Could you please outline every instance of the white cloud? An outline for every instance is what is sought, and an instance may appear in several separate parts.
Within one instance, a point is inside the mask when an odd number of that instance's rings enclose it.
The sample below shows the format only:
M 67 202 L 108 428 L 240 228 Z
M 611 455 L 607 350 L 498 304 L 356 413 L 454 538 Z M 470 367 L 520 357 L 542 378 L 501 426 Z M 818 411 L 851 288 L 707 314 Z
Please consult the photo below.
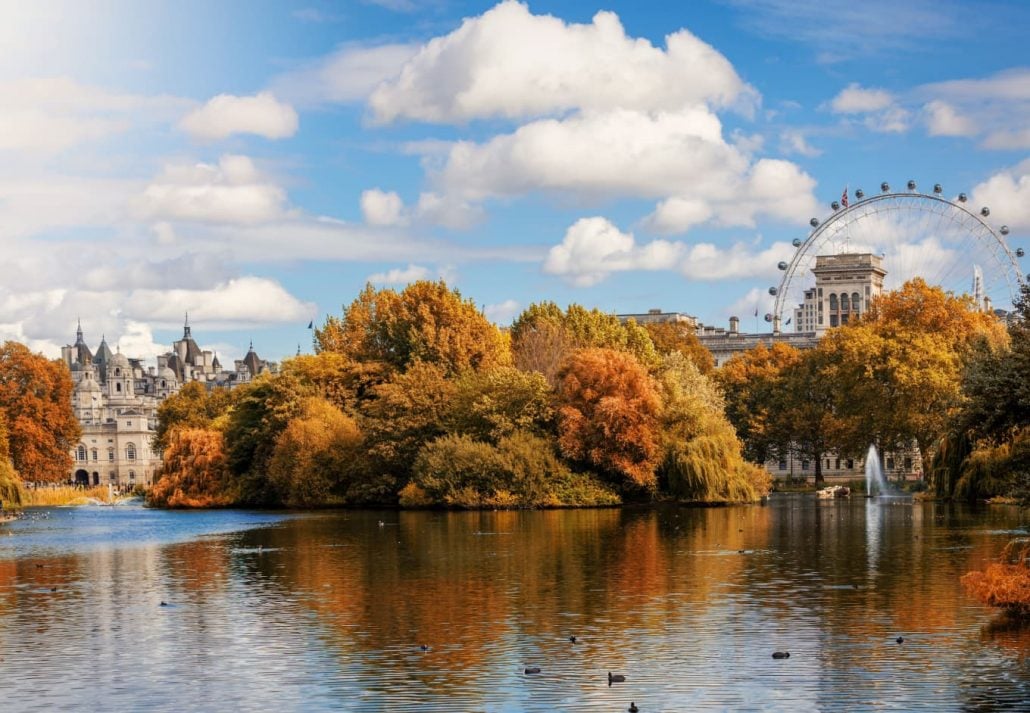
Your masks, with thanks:
M 484 314 L 488 319 L 496 324 L 503 326 L 507 326 L 511 324 L 521 311 L 521 305 L 517 300 L 509 299 L 496 304 L 486 305 L 483 309 Z
M 405 268 L 394 268 L 386 272 L 373 274 L 368 277 L 366 281 L 376 284 L 406 284 L 417 281 L 429 279 L 430 275 L 430 269 L 418 265 L 410 264 Z
M 796 129 L 789 129 L 783 131 L 780 136 L 780 149 L 786 153 L 791 154 L 797 154 L 811 158 L 820 156 L 823 151 L 810 145 L 804 132 Z
M 183 117 L 179 123 L 179 128 L 195 138 L 205 140 L 220 140 L 235 134 L 253 134 L 272 139 L 280 139 L 292 136 L 298 128 L 298 115 L 290 105 L 280 101 L 270 92 L 262 92 L 253 96 L 218 95 L 209 100 L 206 104 Z
M 360 198 L 361 211 L 366 224 L 373 226 L 396 226 L 405 224 L 407 220 L 405 213 L 403 201 L 396 192 L 385 192 L 377 188 L 363 191 Z
M 996 220 L 1000 224 L 1007 224 L 1011 229 L 1030 230 L 1030 158 L 1014 167 L 998 172 L 976 186 L 971 192 L 971 200 L 975 206 L 989 206 L 992 212 L 992 221 Z
M 230 329 L 247 329 L 257 325 L 294 322 L 299 324 L 312 318 L 317 310 L 314 304 L 301 302 L 288 292 L 276 281 L 261 277 L 247 276 L 233 279 L 206 289 L 187 290 L 183 289 L 162 290 L 138 289 L 130 293 L 122 311 L 127 319 L 168 326 L 180 325 L 185 312 L 189 312 L 191 322 L 211 328 Z
M 830 107 L 833 112 L 847 114 L 869 113 L 883 110 L 892 106 L 895 100 L 892 94 L 884 90 L 863 88 L 856 83 L 852 83 L 838 94 L 831 102 Z
M 767 291 L 763 291 L 758 288 L 751 288 L 745 294 L 725 307 L 722 311 L 725 316 L 736 316 L 742 321 L 741 330 L 747 332 L 753 327 L 755 318 L 761 320 L 759 330 L 764 329 L 761 325 L 764 321 L 764 315 L 773 311 L 775 301 L 773 297 L 769 296 Z M 772 327 L 764 327 L 768 330 Z
M 138 211 L 147 219 L 249 224 L 271 221 L 282 216 L 285 210 L 286 192 L 260 172 L 248 157 L 237 155 L 223 155 L 217 165 L 202 163 L 168 165 L 159 177 L 147 187 L 136 203 Z
M 453 229 L 468 229 L 482 220 L 484 216 L 483 209 L 467 201 L 452 195 L 441 195 L 434 192 L 425 192 L 420 195 L 415 214 L 422 220 L 437 225 Z
M 562 242 L 551 249 L 543 265 L 544 272 L 561 276 L 575 286 L 587 287 L 597 284 L 614 272 L 645 270 L 675 270 L 694 280 L 707 281 L 769 276 L 776 272 L 776 263 L 789 257 L 794 249 L 787 243 L 775 243 L 763 251 L 754 252 L 753 247 L 740 242 L 726 249 L 710 243 L 689 244 L 677 241 L 655 240 L 639 246 L 632 233 L 623 232 L 603 216 L 579 219 L 567 231 Z
M 628 37 L 615 13 L 598 12 L 590 24 L 573 24 L 549 15 L 532 15 L 526 5 L 506 0 L 479 16 L 466 19 L 457 30 L 427 42 L 403 68 L 399 76 L 380 85 L 368 100 L 378 120 L 387 122 L 403 118 L 434 122 L 460 122 L 487 117 L 521 118 L 564 113 L 573 109 L 604 110 L 627 108 L 650 111 L 669 110 L 704 102 L 719 106 L 741 105 L 753 107 L 755 93 L 743 83 L 726 57 L 684 29 L 667 36 L 664 51 L 645 39 Z
M 315 106 L 326 103 L 349 103 L 365 100 L 375 88 L 388 79 L 396 77 L 404 65 L 417 52 L 417 45 L 407 44 L 389 44 L 369 47 L 350 43 L 316 62 L 278 76 L 272 82 L 271 87 L 274 94 L 300 106 Z
M 974 122 L 967 117 L 961 115 L 949 104 L 941 100 L 935 100 L 928 103 L 923 107 L 926 119 L 928 132 L 931 136 L 972 136 L 978 132 Z

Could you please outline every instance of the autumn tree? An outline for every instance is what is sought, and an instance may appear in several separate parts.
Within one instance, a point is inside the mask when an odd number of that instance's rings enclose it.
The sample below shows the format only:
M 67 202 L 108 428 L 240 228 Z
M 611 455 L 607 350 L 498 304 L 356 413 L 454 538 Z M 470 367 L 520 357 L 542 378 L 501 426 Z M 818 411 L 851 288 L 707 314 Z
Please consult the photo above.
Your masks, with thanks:
M 700 372 L 704 374 L 711 374 L 714 369 L 715 363 L 713 355 L 700 341 L 692 324 L 679 322 L 648 322 L 644 326 L 650 337 L 656 351 L 661 355 L 676 353 L 682 354 L 693 362 Z
M 788 448 L 805 460 L 813 461 L 815 484 L 821 484 L 825 480 L 822 471 L 823 454 L 838 447 L 841 428 L 837 415 L 839 398 L 850 398 L 826 373 L 827 355 L 825 349 L 817 348 L 799 353 L 796 359 L 785 366 L 774 388 L 769 395 L 771 406 L 767 427 L 772 442 L 780 444 L 778 451 Z
M 162 452 L 168 445 L 170 433 L 179 428 L 207 429 L 211 427 L 213 422 L 227 412 L 231 404 L 232 398 L 231 394 L 227 389 L 217 388 L 209 390 L 203 383 L 196 381 L 189 381 L 178 392 L 162 400 L 157 409 L 158 423 L 154 442 L 155 450 Z
M 390 289 L 376 290 L 369 284 L 354 302 L 345 309 L 341 317 L 330 317 L 315 334 L 317 350 L 337 352 L 359 362 L 383 362 L 403 371 L 416 361 L 440 365 L 447 373 L 458 373 L 467 369 L 484 369 L 512 363 L 506 336 L 485 317 L 472 301 L 463 299 L 458 291 L 448 288 L 444 282 L 419 281 L 410 284 L 400 293 Z
M 615 315 L 602 312 L 596 309 L 589 310 L 577 304 L 571 304 L 564 311 L 553 302 L 531 304 L 514 322 L 511 330 L 512 348 L 516 364 L 520 369 L 540 371 L 553 385 L 564 361 L 572 351 L 585 348 L 604 348 L 631 353 L 639 363 L 650 369 L 658 366 L 659 358 L 647 330 L 631 320 L 624 324 Z
M 559 441 L 562 452 L 568 457 L 600 470 L 630 485 L 647 488 L 655 487 L 655 469 L 660 457 L 658 422 L 661 409 L 660 398 L 647 372 L 631 354 L 610 349 L 588 348 L 574 352 L 558 375 Z
M 362 362 L 354 360 L 341 353 L 330 351 L 323 351 L 314 355 L 301 355 L 285 360 L 281 367 L 281 373 L 311 387 L 313 392 L 323 397 L 346 413 L 357 413 L 363 403 L 371 399 L 375 387 L 392 378 L 392 370 L 385 363 L 377 361 Z
M 6 413 L 10 453 L 14 467 L 21 479 L 26 482 L 67 480 L 72 466 L 71 452 L 80 435 L 81 430 L 73 412 L 71 400 L 72 384 L 70 373 L 63 362 L 50 360 L 32 352 L 19 342 L 7 341 L 0 348 L 0 410 Z
M 14 469 L 10 456 L 8 434 L 5 413 L 0 409 L 0 510 L 21 506 L 24 499 L 23 486 Z
M 303 507 L 329 503 L 351 468 L 361 441 L 361 434 L 354 420 L 323 397 L 308 397 L 301 403 L 298 414 L 287 425 L 276 441 L 274 450 L 268 466 L 268 479 L 278 495 L 277 500 L 290 507 Z
M 221 432 L 209 429 L 184 427 L 170 432 L 161 470 L 161 476 L 148 493 L 148 503 L 161 507 L 184 508 L 224 507 L 235 503 L 237 499 L 227 466 L 223 436 Z
M 722 389 L 726 400 L 726 415 L 744 444 L 745 455 L 748 460 L 758 463 L 786 454 L 790 446 L 790 434 L 786 434 L 782 421 L 778 421 L 784 378 L 787 369 L 797 363 L 801 357 L 800 350 L 783 343 L 777 342 L 769 346 L 760 343 L 753 348 L 735 355 L 714 373 L 716 380 Z
M 454 381 L 454 392 L 445 416 L 445 427 L 448 432 L 468 435 L 478 440 L 495 442 L 517 431 L 544 435 L 553 432 L 555 413 L 552 402 L 552 393 L 543 375 L 536 372 L 525 372 L 513 367 L 503 367 L 486 371 L 465 373 Z

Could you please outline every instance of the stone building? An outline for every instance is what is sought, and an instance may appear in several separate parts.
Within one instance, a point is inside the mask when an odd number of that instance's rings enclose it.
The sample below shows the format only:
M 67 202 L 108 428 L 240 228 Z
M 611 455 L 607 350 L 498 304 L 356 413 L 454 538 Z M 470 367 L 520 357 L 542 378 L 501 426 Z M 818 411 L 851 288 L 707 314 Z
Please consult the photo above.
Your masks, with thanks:
M 244 359 L 236 360 L 233 371 L 223 370 L 216 355 L 199 347 L 192 337 L 187 318 L 183 338 L 173 343 L 172 351 L 158 357 L 156 366 L 145 367 L 142 359 L 129 358 L 119 352 L 112 352 L 103 337 L 95 355 L 85 342 L 80 322 L 75 343 L 62 348 L 62 358 L 69 367 L 74 385 L 72 397 L 73 410 L 82 427 L 82 435 L 72 454 L 74 463 L 70 477 L 75 483 L 92 485 L 111 484 L 121 488 L 152 485 L 162 456 L 152 448 L 157 426 L 157 408 L 162 400 L 178 392 L 185 383 L 198 380 L 209 388 L 220 387 L 230 388 L 248 382 L 260 373 L 277 371 L 277 364 L 262 359 L 253 351 L 253 343 Z

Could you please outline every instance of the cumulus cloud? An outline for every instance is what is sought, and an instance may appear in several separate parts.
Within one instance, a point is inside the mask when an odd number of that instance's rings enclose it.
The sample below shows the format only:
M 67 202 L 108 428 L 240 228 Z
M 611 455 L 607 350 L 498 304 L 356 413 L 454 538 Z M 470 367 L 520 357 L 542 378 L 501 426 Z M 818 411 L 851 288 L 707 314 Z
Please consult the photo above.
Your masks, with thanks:
M 280 101 L 270 92 L 262 92 L 253 96 L 218 95 L 209 100 L 206 104 L 183 117 L 179 123 L 179 128 L 195 138 L 205 140 L 220 140 L 235 134 L 252 134 L 271 139 L 280 139 L 292 136 L 298 128 L 298 115 L 290 105 Z
M 423 266 L 410 264 L 405 268 L 394 268 L 388 271 L 379 273 L 374 273 L 367 278 L 368 282 L 375 284 L 406 284 L 417 281 L 429 279 L 430 275 L 430 270 Z
M 811 158 L 820 156 L 823 152 L 819 149 L 810 145 L 804 131 L 793 129 L 783 130 L 780 136 L 780 149 L 788 154 L 796 154 Z
M 507 0 L 477 17 L 466 19 L 457 30 L 428 42 L 404 65 L 398 77 L 382 83 L 368 99 L 377 120 L 385 122 L 402 119 L 449 123 L 489 117 L 526 118 L 566 112 L 570 110 L 607 110 L 629 108 L 647 111 L 663 111 L 700 103 L 726 107 L 738 102 L 751 106 L 755 94 L 738 76 L 729 60 L 685 29 L 666 36 L 666 49 L 655 47 L 645 39 L 628 37 L 617 15 L 610 12 L 597 12 L 590 24 L 567 23 L 551 15 L 534 15 L 521 3 Z
M 875 112 L 888 108 L 894 104 L 894 98 L 892 94 L 882 89 L 876 89 L 864 88 L 856 83 L 852 83 L 838 94 L 830 103 L 831 110 L 836 113 L 850 114 Z
M 224 155 L 217 165 L 202 163 L 169 165 L 156 180 L 146 187 L 136 203 L 140 213 L 147 219 L 247 224 L 265 222 L 278 218 L 285 212 L 286 192 L 260 172 L 249 157 L 238 155 Z
M 775 263 L 792 255 L 793 249 L 788 243 L 775 243 L 764 250 L 755 252 L 752 246 L 740 243 L 726 249 L 710 243 L 689 244 L 677 241 L 656 240 L 638 245 L 633 234 L 622 231 L 604 217 L 591 217 L 578 220 L 567 230 L 562 242 L 550 249 L 543 268 L 546 273 L 560 276 L 575 286 L 586 287 L 596 285 L 614 272 L 645 270 L 675 270 L 692 279 L 706 281 L 766 276 L 776 272 Z
M 360 206 L 365 222 L 372 226 L 393 226 L 402 225 L 407 222 L 403 201 L 396 192 L 385 192 L 377 188 L 363 191 L 360 198 Z
M 189 290 L 184 289 L 158 290 L 143 288 L 134 290 L 130 293 L 122 311 L 127 319 L 171 326 L 181 324 L 184 312 L 189 312 L 191 321 L 211 328 L 230 329 L 243 329 L 273 323 L 300 323 L 314 317 L 316 310 L 315 304 L 299 301 L 273 279 L 245 275 L 208 288 Z
M 974 187 L 971 193 L 973 205 L 986 205 L 990 207 L 994 218 L 1014 229 L 1030 230 L 1030 158 L 1013 167 L 996 173 L 983 182 Z

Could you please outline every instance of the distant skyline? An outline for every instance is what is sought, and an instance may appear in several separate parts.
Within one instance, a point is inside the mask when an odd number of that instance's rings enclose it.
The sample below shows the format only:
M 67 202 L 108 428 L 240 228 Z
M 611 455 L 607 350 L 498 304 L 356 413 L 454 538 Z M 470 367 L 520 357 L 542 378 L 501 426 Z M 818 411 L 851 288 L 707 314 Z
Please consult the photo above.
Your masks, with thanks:
M 263 358 L 277 360 L 311 348 L 308 324 L 338 313 L 367 283 L 400 288 L 410 280 L 444 278 L 503 326 L 533 301 L 575 302 L 610 312 L 682 311 L 714 324 L 768 310 L 768 290 L 811 217 L 824 217 L 844 187 L 942 183 L 948 196 L 966 191 L 974 205 L 990 205 L 992 223 L 1011 227 L 1010 244 L 1030 248 L 1030 66 L 1025 63 L 1030 6 L 1023 2 L 703 0 L 672 7 L 667 3 L 504 2 L 497 4 L 435 0 L 147 2 L 0 1 L 0 339 L 16 339 L 53 357 L 74 340 L 77 318 L 94 349 L 102 336 L 129 356 L 155 357 L 181 336 L 186 311 L 196 340 L 229 364 L 253 346 Z

